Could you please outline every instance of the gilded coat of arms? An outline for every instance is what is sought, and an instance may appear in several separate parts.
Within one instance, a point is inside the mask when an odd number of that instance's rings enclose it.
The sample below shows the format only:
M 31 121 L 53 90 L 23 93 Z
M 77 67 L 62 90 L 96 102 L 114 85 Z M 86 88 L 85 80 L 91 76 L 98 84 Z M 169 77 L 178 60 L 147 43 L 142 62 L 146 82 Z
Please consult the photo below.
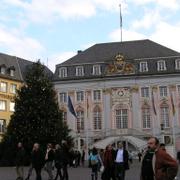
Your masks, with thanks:
M 114 73 L 118 73 L 127 74 L 134 73 L 134 68 L 133 64 L 127 63 L 126 64 L 125 59 L 123 55 L 119 54 L 118 53 L 115 57 L 115 59 L 113 63 L 108 65 L 107 73 L 110 74 Z

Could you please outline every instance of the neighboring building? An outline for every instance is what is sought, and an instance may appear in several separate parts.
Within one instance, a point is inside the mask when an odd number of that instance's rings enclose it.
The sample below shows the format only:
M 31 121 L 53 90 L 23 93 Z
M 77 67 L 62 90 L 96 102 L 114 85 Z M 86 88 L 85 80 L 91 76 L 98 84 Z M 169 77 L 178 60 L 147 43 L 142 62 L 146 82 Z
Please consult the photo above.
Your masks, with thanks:
M 81 146 L 91 145 L 98 140 L 102 139 L 102 143 L 93 144 L 100 147 L 119 140 L 123 139 L 128 142 L 127 145 L 132 148 L 139 149 L 143 148 L 145 144 L 143 140 L 152 135 L 159 137 L 167 144 L 171 144 L 175 133 L 178 148 L 180 148 L 179 143 L 180 129 L 179 131 L 180 123 L 180 53 L 149 40 L 138 40 L 140 41 L 118 42 L 97 44 L 83 51 L 78 51 L 78 54 L 63 63 L 56 65 L 54 84 L 59 96 L 59 104 L 63 112 L 64 120 L 69 126 L 73 130 L 73 134 L 76 139 L 81 141 Z M 78 118 L 76 119 L 69 111 L 67 107 L 67 97 L 70 96 Z M 173 110 L 172 99 L 175 111 Z
M 16 93 L 16 90 L 20 88 L 24 82 L 25 77 L 26 73 L 28 67 L 34 63 L 14 56 L 10 56 L 5 54 L 0 53 L 0 139 L 1 139 L 3 135 L 10 120 L 10 118 L 14 111 L 14 105 L 15 105 L 14 101 L 14 97 Z M 52 76 L 52 72 L 46 68 L 46 72 L 50 75 Z

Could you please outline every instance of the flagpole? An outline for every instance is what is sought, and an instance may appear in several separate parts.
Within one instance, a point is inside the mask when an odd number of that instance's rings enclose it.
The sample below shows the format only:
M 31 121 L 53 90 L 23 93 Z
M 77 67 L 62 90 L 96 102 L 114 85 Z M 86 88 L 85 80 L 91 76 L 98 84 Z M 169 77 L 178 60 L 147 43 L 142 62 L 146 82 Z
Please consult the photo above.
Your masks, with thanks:
M 121 8 L 121 4 L 119 4 L 120 12 L 120 40 L 122 43 L 122 17 Z
M 172 136 L 173 140 L 173 147 L 174 145 L 173 149 L 173 153 L 175 158 L 176 156 L 176 144 L 175 129 L 175 117 L 176 113 L 175 108 L 173 97 L 173 93 L 172 91 L 171 95 L 170 99 L 171 98 L 172 112 L 173 116 L 172 125 L 172 134 L 173 138 Z

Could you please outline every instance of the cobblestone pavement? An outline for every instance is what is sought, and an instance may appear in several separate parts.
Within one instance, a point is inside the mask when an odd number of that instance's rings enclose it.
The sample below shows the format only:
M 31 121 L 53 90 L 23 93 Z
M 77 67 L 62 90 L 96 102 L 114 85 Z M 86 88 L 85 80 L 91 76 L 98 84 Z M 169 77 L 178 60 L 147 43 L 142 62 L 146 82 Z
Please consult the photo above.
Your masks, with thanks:
M 90 177 L 91 172 L 91 168 L 90 170 L 87 166 L 83 167 L 79 167 L 75 168 L 70 167 L 68 170 L 69 174 L 69 180 L 91 180 L 91 175 Z M 125 180 L 139 180 L 140 168 L 140 163 L 136 161 L 131 165 L 130 166 L 130 170 L 126 171 L 126 176 Z M 15 169 L 14 167 L 0 167 L 0 180 L 16 180 L 16 176 Z M 42 174 L 42 180 L 48 180 L 48 178 L 47 174 L 43 169 Z M 35 173 L 34 170 L 31 179 L 31 180 L 35 180 Z M 25 167 L 25 175 L 27 175 L 28 167 Z M 98 180 L 100 180 L 100 173 L 99 176 Z M 176 178 L 180 180 L 180 175 L 179 178 Z M 55 171 L 54 172 L 55 174 Z

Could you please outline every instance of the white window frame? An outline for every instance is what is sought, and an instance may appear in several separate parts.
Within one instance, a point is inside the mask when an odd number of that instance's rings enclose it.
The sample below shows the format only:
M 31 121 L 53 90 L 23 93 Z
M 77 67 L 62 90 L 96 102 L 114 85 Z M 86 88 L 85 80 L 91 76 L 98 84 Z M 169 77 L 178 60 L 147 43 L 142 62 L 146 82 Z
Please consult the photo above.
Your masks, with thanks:
M 80 102 L 84 101 L 84 91 L 77 91 L 76 94 L 76 99 L 79 103 Z
M 76 76 L 84 76 L 84 67 L 82 66 L 77 66 L 76 69 Z
M 143 129 L 150 129 L 151 127 L 151 121 L 150 108 L 149 107 L 145 107 L 143 108 L 142 109 L 142 117 Z
M 141 97 L 149 98 L 150 94 L 150 92 L 149 94 L 150 90 L 149 87 L 141 87 Z
M 101 70 L 100 65 L 93 65 L 93 75 L 101 75 Z
M 15 102 L 11 102 L 10 100 L 9 109 L 12 113 L 13 112 L 15 111 Z
M 10 84 L 10 93 L 15 94 L 17 89 L 17 85 L 15 84 Z
M 140 63 L 140 72 L 148 72 L 148 63 L 145 61 L 141 62 Z
M 59 95 L 59 102 L 62 103 L 67 103 L 67 93 L 65 92 L 60 92 Z
M 0 84 L 0 92 L 7 92 L 8 85 L 7 82 L 5 82 L 1 81 Z
M 168 90 L 167 86 L 159 86 L 159 93 L 160 97 L 167 97 L 168 95 Z
M 0 119 L 0 133 L 4 133 L 6 129 L 6 123 L 5 119 Z
M 176 59 L 175 62 L 175 68 L 176 70 L 180 70 L 180 59 Z
M 164 107 L 160 107 L 161 122 L 163 123 L 164 127 L 165 128 L 169 128 L 170 127 L 169 114 L 169 107 L 167 106 L 162 106 Z
M 59 69 L 59 76 L 60 78 L 64 78 L 67 77 L 67 67 L 62 67 L 60 68 Z
M 119 129 L 127 129 L 128 127 L 128 109 L 116 109 L 115 112 L 116 128 Z
M 0 67 L 0 72 L 1 74 L 5 74 L 6 72 L 6 68 L 3 66 Z
M 93 90 L 93 100 L 96 101 L 101 101 L 101 90 Z
M 14 69 L 10 69 L 10 76 L 14 76 L 15 72 L 15 70 Z
M 77 130 L 80 130 L 78 131 L 83 130 L 84 130 L 84 113 L 85 115 L 84 111 L 80 110 L 81 111 L 77 111 Z
M 7 107 L 7 101 L 3 100 L 0 100 L 0 111 L 6 111 Z
M 95 108 L 93 112 L 93 119 L 94 125 L 93 123 L 94 127 L 94 130 L 101 130 L 102 128 L 102 112 L 101 112 L 99 107 L 97 108 Z
M 167 70 L 166 65 L 166 61 L 164 60 L 159 60 L 161 61 L 157 61 L 157 67 L 158 71 L 163 71 Z

